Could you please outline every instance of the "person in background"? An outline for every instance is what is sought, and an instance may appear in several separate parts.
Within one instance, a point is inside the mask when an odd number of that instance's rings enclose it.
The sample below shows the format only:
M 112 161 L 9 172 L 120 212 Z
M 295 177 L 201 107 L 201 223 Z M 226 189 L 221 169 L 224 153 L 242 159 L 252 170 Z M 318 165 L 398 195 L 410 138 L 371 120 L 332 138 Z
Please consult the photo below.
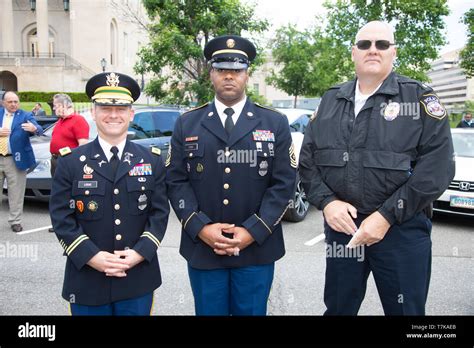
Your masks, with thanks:
M 474 128 L 474 122 L 472 119 L 472 113 L 470 112 L 466 112 L 463 118 L 459 123 L 456 128 Z
M 84 117 L 74 112 L 74 106 L 70 97 L 66 94 L 56 94 L 53 98 L 53 107 L 56 115 L 59 119 L 55 125 L 53 130 L 50 144 L 51 162 L 50 170 L 52 178 L 56 170 L 57 162 L 61 149 L 73 149 L 88 142 L 89 134 L 89 126 Z M 50 227 L 49 232 L 54 232 L 54 228 Z
M 46 114 L 42 107 L 41 103 L 36 103 L 33 109 L 32 108 L 32 112 L 35 117 L 46 116 Z
M 42 127 L 38 124 L 31 113 L 20 109 L 20 101 L 18 95 L 12 91 L 8 91 L 3 94 L 3 103 L 4 107 L 0 107 L 0 187 L 3 187 L 3 182 L 6 178 L 8 188 L 9 216 L 8 221 L 13 232 L 20 232 L 24 229 L 21 224 L 21 218 L 23 209 L 27 170 L 36 163 L 30 140 L 30 135 L 41 135 L 43 131 Z

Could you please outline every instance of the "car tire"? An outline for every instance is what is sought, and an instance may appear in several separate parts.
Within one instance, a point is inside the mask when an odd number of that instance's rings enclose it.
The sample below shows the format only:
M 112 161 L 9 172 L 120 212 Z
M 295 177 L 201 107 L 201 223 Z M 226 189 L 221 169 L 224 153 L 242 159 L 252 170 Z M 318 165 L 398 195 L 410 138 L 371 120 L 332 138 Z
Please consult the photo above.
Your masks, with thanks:
M 299 222 L 305 219 L 309 209 L 309 201 L 308 201 L 300 180 L 299 175 L 297 175 L 296 185 L 295 189 L 295 193 L 293 199 L 293 204 L 287 210 L 283 218 L 285 221 L 294 222 Z

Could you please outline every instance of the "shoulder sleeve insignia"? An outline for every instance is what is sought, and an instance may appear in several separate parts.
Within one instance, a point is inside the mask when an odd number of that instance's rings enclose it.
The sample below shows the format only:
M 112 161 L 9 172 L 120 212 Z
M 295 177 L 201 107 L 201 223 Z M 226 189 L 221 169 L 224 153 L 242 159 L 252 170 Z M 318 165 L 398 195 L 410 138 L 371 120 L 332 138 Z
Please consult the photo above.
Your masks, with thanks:
M 71 147 L 64 147 L 60 149 L 59 148 L 59 152 L 62 157 L 67 155 L 71 153 L 73 151 L 69 148 Z
M 447 113 L 445 108 L 444 107 L 441 103 L 438 97 L 434 94 L 426 94 L 421 97 L 421 98 L 420 102 L 424 108 L 425 111 L 427 115 L 431 117 L 436 119 L 441 120 L 446 117 Z
M 154 155 L 155 154 L 159 156 L 161 155 L 161 150 L 159 148 L 153 146 L 151 147 L 151 151 Z
M 170 165 L 171 157 L 171 150 L 172 152 L 171 143 L 168 150 L 167 157 L 165 163 L 165 167 L 168 167 Z
M 297 162 L 293 141 L 289 149 L 290 163 L 291 167 L 296 168 L 297 168 Z

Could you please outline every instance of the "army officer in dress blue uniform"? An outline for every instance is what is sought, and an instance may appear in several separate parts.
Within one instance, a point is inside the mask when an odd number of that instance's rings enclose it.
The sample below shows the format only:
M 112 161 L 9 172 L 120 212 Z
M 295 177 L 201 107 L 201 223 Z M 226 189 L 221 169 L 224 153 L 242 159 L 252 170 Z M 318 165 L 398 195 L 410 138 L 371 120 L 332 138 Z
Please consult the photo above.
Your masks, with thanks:
M 129 123 L 133 117 L 132 103 L 139 97 L 140 91 L 136 82 L 128 76 L 112 72 L 95 75 L 86 84 L 86 92 L 93 102 L 93 115 L 98 131 L 98 137 L 92 142 L 73 150 L 63 147 L 53 182 L 50 209 L 54 230 L 67 256 L 63 290 L 63 297 L 70 302 L 72 315 L 149 315 L 152 307 L 153 291 L 161 285 L 161 278 L 157 255 L 157 250 L 166 230 L 169 208 L 166 193 L 165 168 L 158 148 L 148 149 L 126 140 Z
M 197 315 L 265 315 L 267 302 L 273 278 L 274 262 L 282 257 L 285 251 L 280 221 L 294 193 L 296 163 L 287 119 L 284 115 L 253 103 L 246 97 L 245 90 L 248 79 L 248 66 L 257 54 L 254 45 L 249 41 L 238 36 L 221 36 L 212 40 L 206 45 L 204 53 L 209 62 L 211 81 L 216 93 L 214 101 L 182 115 L 177 121 L 171 142 L 171 149 L 166 161 L 168 194 L 173 208 L 182 224 L 180 252 L 188 262 L 188 269 Z

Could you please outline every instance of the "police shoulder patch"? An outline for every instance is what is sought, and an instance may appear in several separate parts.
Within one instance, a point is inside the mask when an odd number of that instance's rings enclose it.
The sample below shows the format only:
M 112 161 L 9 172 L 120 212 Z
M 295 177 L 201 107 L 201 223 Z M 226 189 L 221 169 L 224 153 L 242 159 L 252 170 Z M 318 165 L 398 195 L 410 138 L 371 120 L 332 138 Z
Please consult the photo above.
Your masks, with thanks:
M 157 156 L 161 155 L 161 150 L 159 148 L 152 146 L 151 148 L 151 152 L 154 154 L 159 155 Z
M 447 114 L 446 110 L 439 99 L 437 95 L 430 93 L 431 94 L 426 94 L 422 96 L 420 102 L 423 106 L 427 115 L 431 117 L 436 119 L 441 120 L 445 118 Z
M 71 153 L 73 151 L 69 148 L 71 147 L 64 147 L 60 149 L 59 150 L 59 154 L 63 157 Z

